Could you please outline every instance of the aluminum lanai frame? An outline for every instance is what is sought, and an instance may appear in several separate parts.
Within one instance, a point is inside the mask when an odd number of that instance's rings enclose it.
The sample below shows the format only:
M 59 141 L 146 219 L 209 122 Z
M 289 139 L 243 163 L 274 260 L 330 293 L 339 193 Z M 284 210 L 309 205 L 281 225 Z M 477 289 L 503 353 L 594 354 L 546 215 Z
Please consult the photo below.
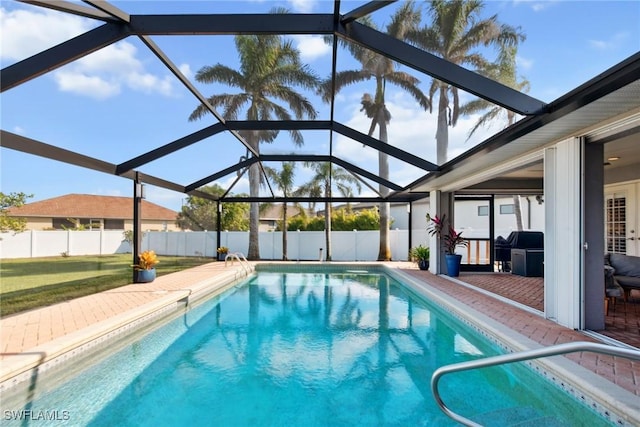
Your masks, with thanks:
M 27 3 L 103 21 L 103 25 L 65 42 L 1 70 L 0 81 L 1 91 L 5 91 L 129 36 L 137 36 L 200 102 L 206 106 L 219 122 L 117 165 L 112 164 L 48 145 L 2 130 L 2 146 L 107 173 L 118 175 L 161 187 L 213 200 L 232 201 L 238 198 L 217 199 L 196 189 L 201 186 L 256 162 L 272 161 L 276 158 L 257 154 L 236 132 L 243 129 L 289 129 L 293 130 L 324 129 L 341 134 L 421 169 L 428 175 L 441 173 L 442 168 L 418 157 L 355 130 L 333 120 L 334 98 L 331 99 L 331 121 L 249 122 L 227 122 L 212 108 L 198 91 L 149 37 L 154 35 L 267 34 L 328 34 L 354 42 L 421 72 L 448 82 L 462 89 L 521 114 L 540 115 L 546 111 L 546 104 L 528 96 L 363 25 L 354 20 L 394 2 L 370 2 L 344 15 L 339 15 L 340 1 L 334 1 L 334 14 L 268 14 L 148 15 L 130 15 L 105 1 L 85 1 L 90 7 L 62 1 L 56 2 L 23 0 Z M 250 158 L 238 164 L 223 169 L 190 184 L 182 185 L 135 171 L 138 167 L 223 131 L 232 133 L 252 154 Z M 317 160 L 339 164 L 360 179 L 364 177 L 393 190 L 387 197 L 318 198 L 308 197 L 304 201 L 343 201 L 408 202 L 426 197 L 419 193 L 411 193 L 410 186 L 404 187 L 378 178 L 375 173 L 361 169 L 331 154 L 332 146 L 330 142 L 330 155 Z M 242 201 L 276 201 L 273 197 L 243 198 Z M 335 78 L 335 53 L 337 42 L 334 38 L 334 61 L 332 73 Z M 295 157 L 284 156 L 277 159 L 296 161 Z

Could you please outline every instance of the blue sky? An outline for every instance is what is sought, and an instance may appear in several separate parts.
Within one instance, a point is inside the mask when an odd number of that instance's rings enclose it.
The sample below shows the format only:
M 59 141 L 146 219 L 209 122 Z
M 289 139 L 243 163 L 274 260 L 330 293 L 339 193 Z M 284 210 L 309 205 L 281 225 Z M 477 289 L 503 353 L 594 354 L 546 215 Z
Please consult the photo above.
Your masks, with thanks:
M 1 94 L 0 101 L 2 129 L 110 162 L 119 163 L 215 123 L 213 116 L 193 123 L 186 120 L 198 102 L 137 38 L 129 38 Z M 518 73 L 531 83 L 529 95 L 548 103 L 554 100 L 640 50 L 640 1 L 517 1 L 487 1 L 484 16 L 496 14 L 501 22 L 520 27 L 527 37 L 518 52 Z M 35 201 L 70 193 L 131 196 L 132 183 L 128 180 L 5 149 L 0 149 L 1 191 L 31 193 Z M 3 68 L 100 24 L 93 21 L 11 1 L 0 1 L 0 62 Z M 244 147 L 230 135 L 219 134 L 172 155 L 143 166 L 140 171 L 186 185 L 229 166 L 245 154 Z M 328 13 L 333 9 L 332 1 L 157 1 L 113 1 L 114 5 L 129 13 L 265 13 L 275 6 L 283 6 L 294 12 Z M 411 97 L 389 86 L 386 101 L 392 115 L 388 142 L 435 163 L 435 115 L 419 110 Z M 219 63 L 234 67 L 238 61 L 231 36 L 208 36 L 204 37 L 152 37 L 155 41 L 189 79 L 203 66 Z M 370 124 L 359 110 L 362 93 L 374 91 L 370 82 L 348 88 L 338 94 L 335 115 L 337 121 L 366 133 Z M 328 132 L 303 132 L 305 146 L 296 148 L 289 141 L 288 134 L 282 133 L 275 143 L 261 146 L 262 153 L 290 153 L 327 154 L 329 141 Z M 321 37 L 292 37 L 307 64 L 322 78 L 329 76 L 331 52 Z M 477 121 L 477 116 L 462 118 L 454 129 L 450 129 L 450 145 L 453 155 L 458 155 L 502 128 L 502 123 L 480 131 L 467 141 L 467 130 Z M 377 155 L 375 151 L 334 134 L 334 153 L 364 169 L 377 170 Z M 186 195 L 148 186 L 147 199 L 177 211 Z M 397 161 L 391 161 L 391 180 L 404 186 L 423 174 L 420 170 Z M 192 82 L 205 96 L 234 90 L 221 86 Z M 318 111 L 318 119 L 329 119 L 329 108 L 314 94 L 308 93 Z M 373 19 L 383 29 L 396 4 L 374 13 Z M 355 69 L 358 65 L 343 51 L 338 58 L 338 69 Z M 248 181 L 243 177 L 233 189 L 233 193 L 248 192 Z M 427 92 L 430 78 L 403 67 L 421 80 L 422 89 Z M 305 182 L 311 174 L 300 166 L 297 170 L 297 183 Z M 342 2 L 343 14 L 365 2 Z M 217 182 L 226 187 L 237 178 L 234 173 Z M 372 194 L 365 186 L 362 195 Z

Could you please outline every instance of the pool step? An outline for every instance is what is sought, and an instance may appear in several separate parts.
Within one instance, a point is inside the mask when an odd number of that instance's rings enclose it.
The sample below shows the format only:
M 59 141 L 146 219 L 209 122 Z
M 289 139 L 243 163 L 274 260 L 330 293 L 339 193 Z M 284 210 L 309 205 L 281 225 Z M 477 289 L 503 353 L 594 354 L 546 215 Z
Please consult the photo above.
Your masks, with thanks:
M 511 407 L 489 412 L 483 413 L 471 418 L 475 422 L 485 426 L 534 427 L 538 427 L 542 426 L 549 427 L 568 427 L 569 425 L 554 417 L 543 415 L 537 410 L 531 407 Z

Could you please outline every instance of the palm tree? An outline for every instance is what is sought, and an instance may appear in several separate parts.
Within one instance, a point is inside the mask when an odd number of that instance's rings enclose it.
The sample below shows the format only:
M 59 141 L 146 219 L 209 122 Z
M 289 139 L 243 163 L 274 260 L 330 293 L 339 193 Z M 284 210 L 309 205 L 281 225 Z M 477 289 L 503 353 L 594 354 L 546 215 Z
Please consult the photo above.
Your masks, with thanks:
M 483 74 L 510 87 L 522 92 L 528 92 L 530 85 L 529 81 L 525 79 L 518 81 L 516 66 L 516 60 L 517 46 L 504 46 L 501 50 L 498 59 L 496 63 L 488 64 L 486 69 L 479 71 Z M 508 127 L 515 123 L 516 117 L 516 113 L 497 105 L 495 105 L 483 99 L 478 99 L 468 103 L 461 107 L 460 113 L 468 115 L 478 112 L 488 110 L 478 120 L 474 126 L 468 133 L 468 140 L 481 126 L 487 126 L 492 121 L 502 117 L 506 118 L 504 127 Z M 523 230 L 523 226 L 520 195 L 514 195 L 513 198 L 517 230 Z
M 294 176 L 295 162 L 282 162 L 282 171 L 277 171 L 274 169 L 269 167 L 265 167 L 265 171 L 268 179 L 277 186 L 277 187 L 283 194 L 285 198 L 290 197 L 294 192 Z M 286 200 L 283 204 L 283 215 L 282 238 L 282 260 L 285 261 L 288 259 L 287 252 L 287 203 Z
M 428 8 L 431 21 L 428 25 L 416 31 L 409 31 L 406 39 L 417 46 L 454 64 L 471 66 L 479 70 L 487 69 L 488 61 L 475 49 L 479 47 L 503 46 L 516 46 L 518 42 L 524 40 L 524 36 L 518 29 L 498 22 L 496 14 L 487 19 L 482 19 L 480 15 L 484 5 L 481 0 L 450 1 L 446 0 L 431 0 Z M 429 94 L 432 105 L 435 95 L 439 98 L 436 136 L 437 146 L 437 162 L 440 166 L 447 161 L 448 151 L 448 127 L 456 125 L 461 112 L 458 88 L 447 83 L 434 79 L 431 84 Z
M 311 102 L 305 97 L 294 90 L 294 86 L 316 91 L 319 80 L 310 68 L 300 62 L 299 53 L 289 42 L 276 35 L 241 35 L 234 38 L 240 59 L 240 68 L 226 66 L 219 63 L 213 66 L 205 66 L 198 71 L 195 77 L 197 81 L 204 83 L 222 83 L 238 88 L 241 92 L 234 94 L 225 93 L 209 97 L 208 102 L 215 108 L 223 108 L 223 118 L 230 120 L 237 119 L 242 109 L 246 107 L 246 120 L 291 120 L 290 111 L 275 101 L 280 101 L 288 106 L 297 119 L 316 118 L 317 113 Z M 259 203 L 253 202 L 250 207 L 249 242 L 248 259 L 259 259 Z M 250 146 L 258 152 L 260 142 L 273 142 L 278 135 L 278 131 L 241 131 L 240 134 Z M 250 197 L 259 197 L 260 183 L 260 167 L 258 162 L 249 167 Z M 204 105 L 200 105 L 190 114 L 189 121 L 204 117 L 210 112 Z M 291 130 L 290 134 L 294 143 L 298 145 L 303 145 L 303 137 L 299 131 Z
M 327 162 L 305 162 L 305 167 L 311 168 L 314 172 L 314 175 L 309 182 L 299 187 L 297 191 L 298 194 L 306 194 L 312 197 L 323 197 L 330 198 L 332 195 L 332 185 L 335 185 L 340 194 L 346 197 L 350 197 L 354 194 L 351 185 L 355 185 L 359 194 L 361 190 L 360 182 L 350 173 L 341 167 L 332 167 L 331 163 Z M 331 203 L 327 201 L 325 204 L 325 227 L 326 253 L 326 260 L 330 261 L 332 256 L 331 251 Z
M 335 89 L 336 93 L 346 86 L 374 79 L 375 85 L 375 92 L 373 96 L 367 93 L 362 96 L 362 110 L 371 121 L 368 133 L 370 137 L 378 126 L 379 132 L 378 139 L 386 144 L 388 140 L 387 126 L 390 122 L 391 115 L 385 104 L 385 91 L 387 82 L 393 84 L 408 92 L 418 103 L 425 110 L 430 107 L 428 97 L 418 88 L 419 80 L 405 72 L 397 71 L 393 61 L 372 51 L 355 44 L 346 43 L 345 45 L 350 52 L 361 65 L 361 69 L 336 72 L 335 78 Z M 420 21 L 420 14 L 413 2 L 409 0 L 394 15 L 390 23 L 387 27 L 387 34 L 402 40 L 411 28 L 416 28 Z M 380 244 L 378 260 L 391 260 L 391 255 L 389 240 L 390 216 L 390 203 L 381 203 L 379 208 L 380 214 Z M 379 150 L 379 176 L 384 179 L 389 180 L 389 168 L 388 155 Z M 325 101 L 329 101 L 332 96 L 331 90 L 332 84 L 331 79 L 326 79 L 321 86 L 321 92 Z M 385 185 L 379 185 L 379 192 L 382 198 L 388 196 L 389 190 Z M 362 19 L 363 23 L 373 27 L 372 20 Z

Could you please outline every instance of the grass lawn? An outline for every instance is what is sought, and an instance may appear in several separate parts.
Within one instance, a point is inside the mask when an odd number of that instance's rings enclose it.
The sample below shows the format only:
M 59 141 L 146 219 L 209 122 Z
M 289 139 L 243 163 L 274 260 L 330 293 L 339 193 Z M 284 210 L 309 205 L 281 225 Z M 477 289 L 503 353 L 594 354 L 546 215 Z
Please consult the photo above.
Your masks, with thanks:
M 97 256 L 53 257 L 2 260 L 0 264 L 0 315 L 4 316 L 31 309 L 103 291 L 132 283 L 132 254 L 116 254 L 115 255 Z M 214 261 L 210 258 L 161 256 L 156 268 L 157 274 L 159 276 Z

